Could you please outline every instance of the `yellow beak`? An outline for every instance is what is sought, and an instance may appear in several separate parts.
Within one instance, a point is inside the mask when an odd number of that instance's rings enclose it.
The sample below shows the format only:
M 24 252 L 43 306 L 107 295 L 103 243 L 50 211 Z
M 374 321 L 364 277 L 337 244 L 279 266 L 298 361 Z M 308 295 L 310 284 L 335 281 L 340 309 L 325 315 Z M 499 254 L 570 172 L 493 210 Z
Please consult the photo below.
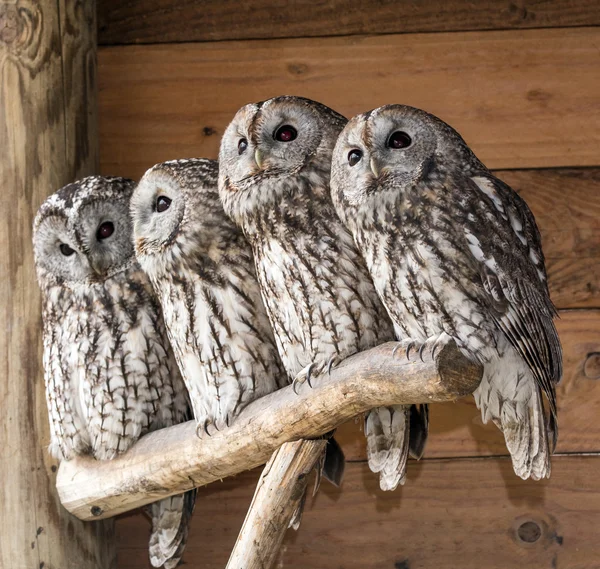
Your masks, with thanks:
M 260 170 L 261 169 L 262 169 L 263 160 L 263 156 L 259 148 L 256 148 L 255 151 L 254 155 L 255 161 Z
M 370 161 L 370 167 L 375 177 L 378 178 L 380 174 L 380 171 L 378 166 L 374 158 L 371 158 Z

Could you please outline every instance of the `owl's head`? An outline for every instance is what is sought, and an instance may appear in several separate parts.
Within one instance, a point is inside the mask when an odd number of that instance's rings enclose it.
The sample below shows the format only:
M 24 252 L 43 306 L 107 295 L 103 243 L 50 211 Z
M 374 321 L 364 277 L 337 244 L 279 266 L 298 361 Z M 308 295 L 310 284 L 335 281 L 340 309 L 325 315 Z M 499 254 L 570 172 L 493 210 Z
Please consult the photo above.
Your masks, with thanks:
M 245 215 L 252 213 L 255 208 L 275 207 L 286 193 L 301 190 L 303 181 L 311 185 L 324 185 L 328 187 L 331 154 L 338 135 L 346 122 L 345 118 L 322 104 L 304 98 L 292 96 L 281 96 L 259 103 L 249 104 L 241 108 L 225 131 L 221 144 L 219 156 L 219 189 L 226 211 L 237 223 Z
M 436 117 L 422 110 L 402 105 L 387 105 L 352 118 L 339 136 L 333 154 L 331 180 L 332 197 L 337 206 L 353 208 L 368 204 L 370 199 L 380 197 L 382 193 L 400 191 L 433 172 L 459 170 L 479 163 L 459 134 L 448 125 Z
M 181 159 L 157 164 L 146 172 L 138 184 L 131 199 L 131 215 L 133 222 L 133 232 L 136 257 L 146 272 L 151 273 L 159 270 L 161 266 L 167 271 L 178 259 L 186 258 L 215 242 L 220 230 L 218 221 L 226 219 L 219 201 L 217 190 L 218 163 L 212 160 L 200 159 Z
M 59 284 L 100 282 L 129 266 L 133 258 L 133 248 L 131 240 L 131 222 L 128 214 L 129 202 L 134 186 L 133 181 L 116 177 L 91 176 L 63 187 L 47 199 L 40 208 L 34 222 L 33 241 L 35 263 L 40 284 Z

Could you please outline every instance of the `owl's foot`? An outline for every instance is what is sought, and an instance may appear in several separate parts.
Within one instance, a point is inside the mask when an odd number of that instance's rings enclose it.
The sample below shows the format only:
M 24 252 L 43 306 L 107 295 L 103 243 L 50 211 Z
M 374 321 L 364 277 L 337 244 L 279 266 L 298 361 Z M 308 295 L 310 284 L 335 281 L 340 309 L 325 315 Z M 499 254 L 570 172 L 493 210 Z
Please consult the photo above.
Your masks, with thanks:
M 208 436 L 213 436 L 215 432 L 219 432 L 229 427 L 232 421 L 229 415 L 226 415 L 225 418 L 210 419 L 208 418 L 198 421 L 196 429 L 196 434 L 198 437 L 202 437 L 204 432 Z M 213 431 L 211 434 L 210 428 L 208 428 L 212 426 Z
M 302 384 L 306 382 L 312 388 L 311 378 L 313 369 L 318 365 L 313 362 L 301 371 L 294 379 L 292 385 L 294 393 L 298 394 L 298 387 Z
M 406 360 L 411 361 L 411 353 L 416 353 L 421 362 L 424 362 L 423 356 L 426 351 L 430 350 L 432 359 L 434 359 L 436 352 L 443 340 L 447 339 L 447 335 L 444 331 L 441 334 L 427 338 L 425 342 L 421 343 L 411 339 L 406 346 L 405 351 Z M 392 357 L 395 357 L 399 348 L 403 347 L 403 343 L 399 342 L 394 348 L 392 352 Z

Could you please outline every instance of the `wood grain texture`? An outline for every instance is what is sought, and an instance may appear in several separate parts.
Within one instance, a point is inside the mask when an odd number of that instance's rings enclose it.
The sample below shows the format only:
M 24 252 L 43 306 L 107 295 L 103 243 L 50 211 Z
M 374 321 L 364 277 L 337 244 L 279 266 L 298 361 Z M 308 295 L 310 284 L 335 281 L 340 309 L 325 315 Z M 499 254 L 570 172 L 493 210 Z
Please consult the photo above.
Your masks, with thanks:
M 32 221 L 38 207 L 48 194 L 77 177 L 97 170 L 95 2 L 77 3 L 64 0 L 18 0 L 14 2 L 0 2 L 0 188 L 0 216 L 0 240 L 3 252 L 0 256 L 0 319 L 3 329 L 0 339 L 0 400 L 2 404 L 2 419 L 0 424 L 0 523 L 3 532 L 0 547 L 0 568 L 109 569 L 116 566 L 113 523 L 84 524 L 62 509 L 54 488 L 57 465 L 48 455 L 49 430 L 41 363 L 41 308 L 34 268 L 31 243 Z
M 427 460 L 409 464 L 407 484 L 392 493 L 380 492 L 377 478 L 364 463 L 349 464 L 341 490 L 324 484 L 316 497 L 307 505 L 300 531 L 286 534 L 279 566 L 288 569 L 429 569 L 449 568 L 474 569 L 511 569 L 522 567 L 529 569 L 597 569 L 600 556 L 600 544 L 597 534 L 600 523 L 600 487 L 597 474 L 600 464 L 600 457 L 561 457 L 555 459 L 551 479 L 542 482 L 524 481 L 514 476 L 509 459 Z M 259 472 L 249 472 L 200 490 L 184 560 L 186 569 L 214 569 L 224 566 L 241 524 Z M 141 515 L 131 515 L 117 520 L 120 569 L 149 569 L 145 552 L 149 526 Z M 540 532 L 537 542 L 524 541 L 536 537 L 538 527 Z
M 404 356 L 410 341 L 387 343 L 347 358 L 331 371 L 313 380 L 313 388 L 305 383 L 295 392 L 291 385 L 254 401 L 244 408 L 231 426 L 209 436 L 198 437 L 195 420 L 149 433 L 143 437 L 128 451 L 109 461 L 97 461 L 88 456 L 80 456 L 61 464 L 57 480 L 57 489 L 64 507 L 79 518 L 89 520 L 113 516 L 172 495 L 205 485 L 266 463 L 276 449 L 284 443 L 302 438 L 318 438 L 353 417 L 375 407 L 436 401 L 451 401 L 474 391 L 481 380 L 482 368 L 468 361 L 451 341 L 439 343 L 434 355 L 427 349 L 421 354 L 412 354 L 410 361 Z
M 579 311 L 561 311 L 557 325 L 564 352 L 564 377 L 557 389 L 559 428 L 559 438 L 557 452 L 572 453 L 600 452 L 600 425 L 598 421 L 600 414 L 600 310 Z M 507 451 L 500 431 L 493 424 L 483 425 L 472 396 L 453 403 L 430 405 L 430 434 L 425 453 L 425 458 L 506 455 Z M 336 431 L 336 438 L 343 448 L 347 461 L 367 459 L 362 420 L 355 420 L 345 424 Z
M 349 116 L 383 104 L 397 102 L 421 107 L 441 117 L 458 129 L 477 154 L 491 169 L 600 165 L 600 67 L 598 63 L 600 28 L 592 28 L 400 35 L 387 36 L 118 47 L 102 48 L 99 53 L 101 172 L 138 178 L 147 168 L 162 160 L 194 156 L 216 157 L 222 132 L 241 105 L 283 94 L 294 94 L 316 99 Z
M 283 539 L 294 516 L 294 522 L 300 523 L 295 514 L 298 510 L 301 517 L 307 489 L 308 478 L 325 449 L 327 440 L 290 441 L 277 449 L 265 467 L 260 477 L 248 511 L 228 562 L 226 569 L 271 569 L 277 559 Z
M 170 0 L 105 0 L 99 3 L 99 40 L 101 44 L 151 43 L 346 35 L 359 34 L 380 34 L 525 28 L 533 28 L 600 25 L 600 13 L 596 0 L 478 0 L 389 1 L 365 0 L 359 3 L 346 0 L 331 0 L 323 3 L 306 0 L 285 1 L 252 0 L 240 3 L 234 0 L 206 0 L 202 2 L 183 0 L 175 3 Z

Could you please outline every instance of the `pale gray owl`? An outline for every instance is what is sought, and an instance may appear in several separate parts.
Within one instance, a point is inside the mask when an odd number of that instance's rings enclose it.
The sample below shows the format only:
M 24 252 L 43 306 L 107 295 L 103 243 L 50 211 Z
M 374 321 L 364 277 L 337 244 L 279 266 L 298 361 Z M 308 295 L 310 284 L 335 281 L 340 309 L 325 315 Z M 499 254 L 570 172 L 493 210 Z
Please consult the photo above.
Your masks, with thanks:
M 451 336 L 465 355 L 484 365 L 484 377 L 474 396 L 485 423 L 490 419 L 503 431 L 517 476 L 538 479 L 550 476 L 550 457 L 557 439 L 555 387 L 562 374 L 562 352 L 553 319 L 556 313 L 549 296 L 539 233 L 532 214 L 523 200 L 479 161 L 456 131 L 435 117 L 421 110 L 392 104 L 353 118 L 339 137 L 332 160 L 332 196 L 338 213 L 352 233 L 365 259 L 379 293 L 401 336 L 432 344 L 443 334 Z M 548 421 L 542 395 L 546 394 L 550 413 Z
M 320 103 L 297 97 L 282 96 L 260 103 L 247 105 L 240 109 L 224 134 L 220 150 L 219 191 L 226 211 L 241 228 L 252 246 L 262 293 L 283 362 L 290 380 L 309 379 L 347 356 L 393 339 L 392 325 L 377 295 L 364 262 L 357 250 L 350 234 L 337 217 L 330 199 L 329 182 L 331 153 L 338 135 L 346 123 L 346 119 Z M 409 408 L 399 407 L 375 410 L 368 415 L 366 428 L 369 463 L 372 470 L 379 473 L 382 489 L 392 489 L 404 480 L 409 441 Z M 419 455 L 422 451 L 427 426 L 415 407 L 415 432 L 421 435 L 413 437 Z
M 43 359 L 51 438 L 50 453 L 60 460 L 68 460 L 79 454 L 90 454 L 101 460 L 109 460 L 128 449 L 145 433 L 186 420 L 189 411 L 186 391 L 169 346 L 159 304 L 155 299 L 149 281 L 134 259 L 128 204 L 135 184 L 131 180 L 95 176 L 67 185 L 52 195 L 42 204 L 34 222 L 33 244 L 37 273 L 43 299 Z M 150 556 L 154 567 L 174 568 L 182 555 L 195 498 L 195 491 L 158 502 L 150 507 L 153 525 L 150 543 Z
M 151 281 L 162 305 L 171 344 L 188 389 L 198 426 L 209 434 L 209 425 L 219 430 L 227 426 L 248 403 L 277 389 L 287 382 L 260 294 L 250 247 L 239 230 L 224 213 L 217 191 L 218 165 L 216 161 L 200 159 L 170 161 L 157 165 L 146 172 L 136 188 L 131 204 L 136 255 Z

